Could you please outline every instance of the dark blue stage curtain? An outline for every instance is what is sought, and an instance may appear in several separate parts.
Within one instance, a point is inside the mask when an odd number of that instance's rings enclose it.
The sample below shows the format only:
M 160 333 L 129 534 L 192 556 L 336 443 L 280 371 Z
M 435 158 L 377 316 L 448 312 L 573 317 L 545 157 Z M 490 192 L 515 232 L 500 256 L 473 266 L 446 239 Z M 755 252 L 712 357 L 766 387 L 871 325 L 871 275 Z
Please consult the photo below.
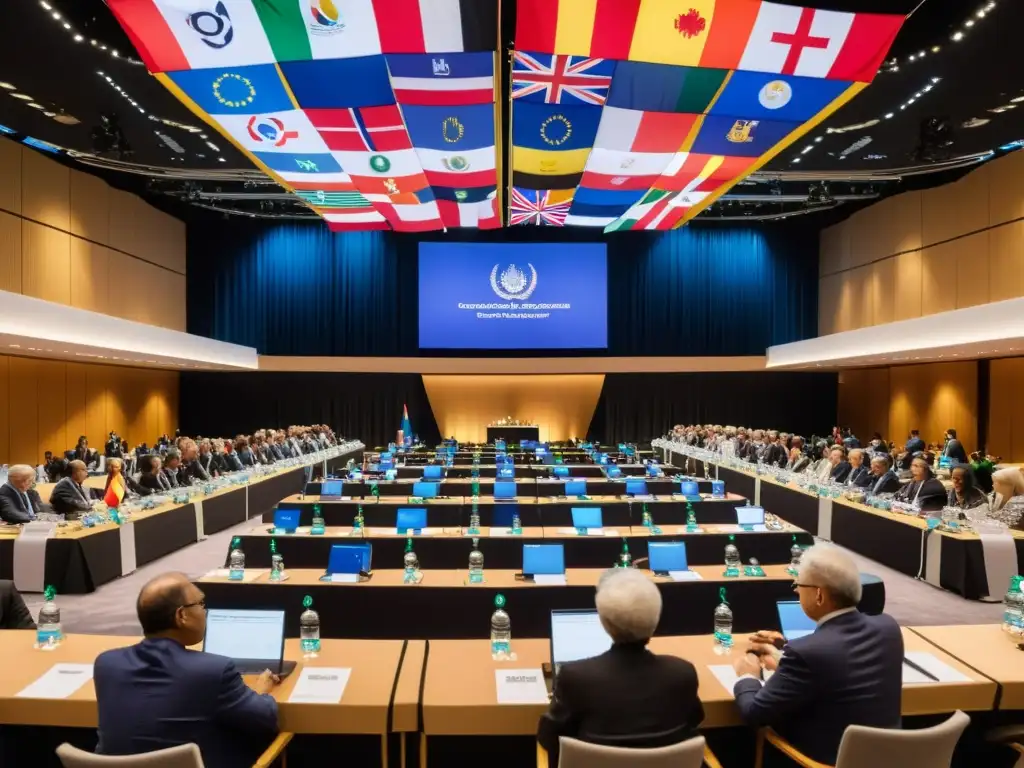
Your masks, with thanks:
M 368 446 L 383 445 L 394 439 L 401 425 L 403 404 L 407 404 L 414 431 L 429 445 L 434 445 L 441 439 L 420 374 L 260 372 L 226 373 L 182 372 L 180 377 L 181 429 L 183 434 L 225 436 L 252 433 L 255 429 L 321 423 L 331 426 L 337 434 L 361 440 Z
M 323 224 L 243 225 L 223 221 L 190 223 L 188 230 L 188 331 L 257 348 L 262 355 L 341 355 L 414 356 L 421 354 L 417 344 L 417 249 L 422 239 L 488 242 L 606 242 L 608 246 L 608 355 L 704 356 L 761 355 L 768 346 L 815 336 L 817 318 L 817 233 L 798 224 L 768 224 L 755 227 L 693 226 L 667 233 L 621 233 L 609 236 L 576 228 L 514 228 L 493 232 L 461 232 L 402 235 L 391 233 L 330 233 Z M 592 350 L 547 351 L 546 356 L 591 355 Z M 459 353 L 463 356 L 499 354 L 484 350 Z
M 607 374 L 588 432 L 588 439 L 609 443 L 624 441 L 646 442 L 665 433 L 676 424 L 714 424 L 778 429 L 805 436 L 827 434 L 836 422 L 838 387 L 838 378 L 836 373 L 760 372 L 655 373 Z

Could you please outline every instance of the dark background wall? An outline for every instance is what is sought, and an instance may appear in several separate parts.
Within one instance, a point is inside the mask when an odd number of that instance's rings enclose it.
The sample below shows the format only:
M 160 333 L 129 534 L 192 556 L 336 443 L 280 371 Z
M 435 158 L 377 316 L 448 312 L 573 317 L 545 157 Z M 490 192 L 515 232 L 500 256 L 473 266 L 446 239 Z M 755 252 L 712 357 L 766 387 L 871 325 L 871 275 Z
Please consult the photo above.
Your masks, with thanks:
M 599 232 L 518 227 L 495 232 L 417 235 L 376 232 L 331 234 L 322 224 L 288 224 L 260 227 L 202 220 L 188 227 L 188 331 L 193 333 L 254 347 L 263 355 L 386 356 L 448 355 L 437 351 L 421 353 L 417 345 L 417 250 L 421 240 L 553 242 L 607 241 L 608 249 L 608 302 L 609 348 L 603 355 L 762 355 L 768 346 L 815 336 L 817 312 L 817 234 L 798 225 L 770 224 L 755 227 L 693 226 L 667 233 L 623 233 L 603 238 Z M 505 355 L 484 350 L 458 353 L 463 356 Z M 570 350 L 544 353 L 558 358 L 575 354 Z

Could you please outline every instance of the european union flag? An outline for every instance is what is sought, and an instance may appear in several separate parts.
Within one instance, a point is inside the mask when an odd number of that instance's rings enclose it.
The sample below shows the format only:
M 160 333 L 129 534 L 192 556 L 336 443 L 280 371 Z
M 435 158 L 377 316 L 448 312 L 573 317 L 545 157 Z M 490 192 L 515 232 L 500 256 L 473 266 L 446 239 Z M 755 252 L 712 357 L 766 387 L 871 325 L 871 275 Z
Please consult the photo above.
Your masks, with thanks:
M 496 194 L 496 187 L 492 185 L 488 186 L 464 188 L 443 187 L 433 186 L 432 188 L 436 196 L 436 200 L 444 200 L 462 203 L 474 203 L 481 202 Z
M 801 123 L 765 121 L 708 115 L 705 119 L 691 150 L 695 154 L 720 155 L 735 157 L 757 157 L 762 155 L 798 127 Z
M 440 106 L 403 106 L 402 111 L 413 146 L 417 148 L 454 151 L 478 149 L 495 146 L 494 109 L 492 104 L 450 107 Z
M 603 206 L 623 206 L 628 207 L 639 201 L 645 194 L 647 190 L 625 190 L 621 189 L 607 190 L 589 188 L 580 186 L 576 191 L 573 199 L 575 203 Z
M 600 106 L 535 103 L 521 101 L 515 105 L 512 123 L 513 145 L 533 149 L 561 151 L 592 148 L 594 144 L 602 110 Z
M 735 71 L 708 114 L 787 122 L 804 122 L 816 115 L 850 86 L 848 82 L 828 79 L 743 71 Z
M 369 56 L 336 59 L 282 62 L 280 66 L 300 107 L 304 108 L 351 108 L 381 106 L 395 103 L 384 55 Z
M 167 73 L 168 77 L 205 112 L 211 115 L 224 114 L 256 114 L 292 110 L 294 106 L 275 66 L 271 64 L 227 68 L 188 70 Z
M 255 156 L 267 166 L 273 170 L 297 173 L 307 173 L 316 174 L 341 172 L 341 166 L 330 153 L 316 153 L 312 154 L 288 153 L 254 152 Z
M 607 106 L 643 111 L 703 114 L 728 75 L 727 70 L 674 66 L 662 64 L 628 61 L 623 61 L 618 64 L 612 83 Z

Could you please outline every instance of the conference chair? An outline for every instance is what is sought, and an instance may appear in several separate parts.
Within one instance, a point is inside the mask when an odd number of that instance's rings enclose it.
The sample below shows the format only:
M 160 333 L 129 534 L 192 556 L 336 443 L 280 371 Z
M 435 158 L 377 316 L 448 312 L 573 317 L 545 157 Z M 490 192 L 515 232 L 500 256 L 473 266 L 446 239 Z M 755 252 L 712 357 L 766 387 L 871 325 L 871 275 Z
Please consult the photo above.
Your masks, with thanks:
M 560 750 L 559 764 L 550 768 L 703 768 L 723 768 L 708 746 L 703 736 L 697 736 L 680 743 L 666 747 L 644 749 L 603 746 L 589 743 L 563 736 L 559 738 Z M 549 768 L 547 750 L 537 743 L 537 768 Z
M 199 749 L 195 744 L 187 744 L 142 754 L 125 756 L 112 756 L 98 755 L 81 750 L 65 742 L 57 748 L 56 753 L 64 768 L 205 768 Z M 295 734 L 289 732 L 284 732 L 279 734 L 254 764 L 253 768 L 270 768 L 280 758 L 276 765 L 282 768 L 287 768 L 287 757 L 285 749 Z
M 970 722 L 970 717 L 958 709 L 944 722 L 929 728 L 911 730 L 883 729 L 854 725 L 847 727 L 842 739 L 834 768 L 905 768 L 909 766 L 927 766 L 931 768 L 949 768 L 953 752 L 962 733 Z M 762 768 L 765 741 L 771 744 L 797 765 L 807 768 L 833 768 L 825 764 L 808 758 L 771 729 L 763 729 L 758 733 L 755 768 Z
M 1024 725 L 1018 724 L 995 727 L 986 732 L 985 737 L 986 741 L 1003 745 L 1017 753 L 1019 757 L 1012 768 L 1024 768 Z

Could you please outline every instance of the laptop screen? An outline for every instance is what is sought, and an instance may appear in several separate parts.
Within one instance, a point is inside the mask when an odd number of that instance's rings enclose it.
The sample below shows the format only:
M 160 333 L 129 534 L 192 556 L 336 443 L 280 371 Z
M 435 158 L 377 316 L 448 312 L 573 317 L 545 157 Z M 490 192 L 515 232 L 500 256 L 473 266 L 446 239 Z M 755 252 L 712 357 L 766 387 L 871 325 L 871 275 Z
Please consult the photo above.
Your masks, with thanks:
M 339 480 L 324 480 L 321 485 L 320 497 L 342 496 L 343 482 Z
M 371 544 L 355 545 L 342 545 L 336 544 L 331 547 L 328 564 L 326 571 L 328 574 L 339 573 L 358 573 L 362 570 L 369 573 L 371 564 L 372 548 Z
M 562 663 L 595 657 L 610 649 L 613 642 L 602 626 L 596 610 L 552 610 L 551 615 L 551 660 L 556 675 Z
M 424 508 L 400 508 L 397 512 L 397 516 L 396 527 L 398 532 L 403 534 L 409 529 L 420 530 L 427 527 L 427 510 Z
M 680 481 L 680 494 L 687 496 L 695 496 L 699 495 L 699 488 L 697 482 L 690 480 Z
M 438 494 L 439 483 L 431 482 L 416 482 L 413 486 L 413 495 L 422 498 L 435 498 Z
M 517 494 L 515 482 L 495 482 L 494 487 L 494 497 L 508 499 L 515 498 Z
M 563 545 L 523 545 L 523 573 L 527 575 L 556 575 L 565 573 L 564 558 L 564 548 Z
M 777 607 L 781 631 L 788 642 L 813 633 L 816 627 L 816 622 L 807 616 L 802 609 L 799 601 L 777 601 Z
M 575 508 L 570 508 L 574 528 L 599 528 L 603 527 L 602 512 L 600 507 L 589 507 Z
M 585 496 L 587 493 L 587 482 L 584 480 L 571 480 L 565 482 L 564 489 L 565 496 Z
M 651 571 L 659 572 L 686 571 L 688 567 L 685 543 L 681 542 L 648 542 L 648 549 L 649 567 Z
M 423 478 L 426 479 L 440 479 L 442 476 L 442 467 L 438 465 L 429 465 L 424 467 Z
M 286 531 L 293 532 L 298 528 L 300 517 L 300 510 L 295 508 L 279 508 L 274 511 L 274 527 Z
M 647 490 L 646 481 L 642 479 L 627 479 L 626 484 L 625 493 L 631 495 L 643 495 L 647 494 Z
M 272 662 L 271 668 L 280 668 L 280 662 L 283 657 L 285 610 L 211 609 L 207 610 L 207 622 L 203 648 L 205 652 L 221 655 L 239 661 L 257 662 L 262 661 Z
M 765 521 L 765 512 L 762 507 L 752 506 L 736 507 L 737 517 L 737 523 L 740 525 L 763 525 Z

